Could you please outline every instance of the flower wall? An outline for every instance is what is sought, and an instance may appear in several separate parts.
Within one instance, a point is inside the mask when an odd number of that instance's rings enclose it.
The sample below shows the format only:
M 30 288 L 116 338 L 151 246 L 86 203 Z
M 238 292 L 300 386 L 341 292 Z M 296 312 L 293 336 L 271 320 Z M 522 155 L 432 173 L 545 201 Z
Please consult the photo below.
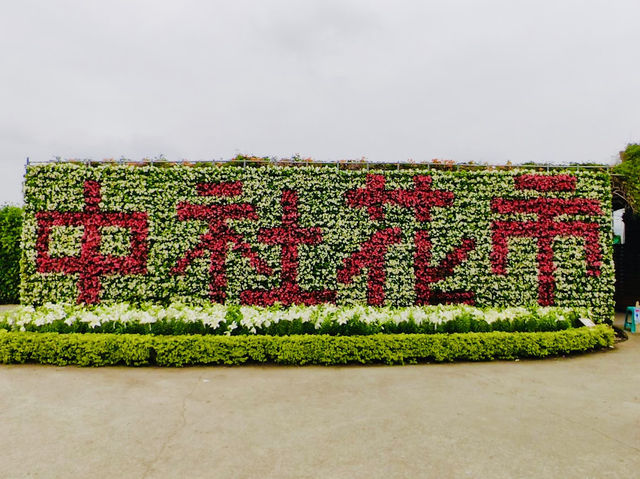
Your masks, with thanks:
M 208 301 L 262 306 L 323 303 L 397 306 L 460 303 L 482 306 L 588 306 L 607 319 L 613 308 L 613 282 L 610 179 L 607 173 L 578 171 L 538 173 L 522 170 L 449 171 L 418 169 L 380 170 L 351 170 L 325 166 L 204 166 L 53 163 L 29 166 L 26 174 L 21 299 L 26 305 L 50 302 L 135 302 Z

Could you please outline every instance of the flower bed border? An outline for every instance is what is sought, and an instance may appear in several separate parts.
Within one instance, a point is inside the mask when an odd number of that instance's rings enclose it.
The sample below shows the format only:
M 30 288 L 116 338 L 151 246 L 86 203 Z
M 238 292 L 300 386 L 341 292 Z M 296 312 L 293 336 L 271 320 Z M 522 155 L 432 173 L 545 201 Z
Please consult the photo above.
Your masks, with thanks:
M 581 328 L 552 332 L 518 333 L 493 332 L 487 333 L 435 334 L 379 334 L 364 336 L 295 335 L 289 336 L 166 336 L 123 334 L 73 334 L 17 332 L 0 332 L 0 363 L 36 363 L 60 365 L 101 366 L 123 365 L 132 366 L 154 365 L 179 367 L 193 365 L 235 365 L 257 363 L 268 363 L 288 365 L 337 365 L 354 363 L 363 364 L 379 363 L 394 364 L 425 362 L 442 362 L 458 360 L 481 361 L 500 359 L 537 358 L 584 352 L 613 346 L 614 332 L 607 324 L 591 328 Z
M 282 308 L 265 308 L 231 305 L 188 305 L 174 303 L 164 308 L 159 305 L 134 306 L 122 303 L 92 307 L 63 304 L 49 304 L 36 308 L 28 306 L 0 313 L 0 330 L 30 332 L 144 334 L 167 335 L 209 334 L 222 335 L 261 335 L 284 336 L 303 334 L 323 334 L 335 336 L 352 336 L 378 334 L 419 334 L 485 332 L 497 331 L 512 332 L 536 332 L 561 330 L 581 326 L 580 317 L 599 323 L 603 321 L 586 308 L 480 308 L 464 305 L 417 306 L 405 308 L 377 308 L 365 306 L 339 307 L 328 305 Z

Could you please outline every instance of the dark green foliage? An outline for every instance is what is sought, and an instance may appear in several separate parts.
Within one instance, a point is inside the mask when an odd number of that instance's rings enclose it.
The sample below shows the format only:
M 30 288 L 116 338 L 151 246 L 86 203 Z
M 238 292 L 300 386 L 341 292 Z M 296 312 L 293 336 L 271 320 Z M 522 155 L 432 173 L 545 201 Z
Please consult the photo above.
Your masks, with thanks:
M 629 204 L 635 213 L 640 213 L 640 144 L 629 144 L 625 150 L 620 155 L 622 162 L 614 167 L 612 170 L 615 175 L 620 175 L 619 177 L 614 176 L 613 180 L 614 186 L 617 186 L 623 193 Z
M 438 362 L 460 360 L 485 360 L 544 357 L 581 352 L 608 347 L 613 344 L 613 330 L 604 324 L 591 328 L 578 328 L 555 332 L 515 333 L 502 332 L 454 334 L 377 334 L 366 336 L 297 335 L 291 336 L 167 336 L 124 334 L 67 334 L 0 331 L 0 363 L 22 363 L 33 362 L 46 364 L 91 366 L 126 365 L 134 366 L 147 365 L 170 366 L 205 365 L 235 365 L 249 363 L 270 363 L 292 365 L 320 364 L 333 365 L 354 363 L 367 364 L 372 363 L 399 364 L 431 361 Z
M 14 304 L 19 302 L 20 268 L 20 259 L 21 253 L 20 244 L 22 228 L 22 218 L 23 212 L 22 208 L 14 206 L 5 206 L 0 209 L 0 304 Z

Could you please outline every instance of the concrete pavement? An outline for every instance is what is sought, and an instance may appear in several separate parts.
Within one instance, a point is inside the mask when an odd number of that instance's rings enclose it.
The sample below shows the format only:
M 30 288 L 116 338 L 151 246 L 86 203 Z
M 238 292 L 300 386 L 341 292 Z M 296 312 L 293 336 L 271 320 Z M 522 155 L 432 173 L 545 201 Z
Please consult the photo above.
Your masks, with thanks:
M 459 477 L 498 478 L 592 478 L 640 477 L 640 333 L 610 351 L 567 358 L 532 361 L 365 367 L 206 367 L 179 369 L 143 368 L 111 368 L 89 369 L 32 365 L 0 366 L 0 478 L 161 478 L 454 478 Z

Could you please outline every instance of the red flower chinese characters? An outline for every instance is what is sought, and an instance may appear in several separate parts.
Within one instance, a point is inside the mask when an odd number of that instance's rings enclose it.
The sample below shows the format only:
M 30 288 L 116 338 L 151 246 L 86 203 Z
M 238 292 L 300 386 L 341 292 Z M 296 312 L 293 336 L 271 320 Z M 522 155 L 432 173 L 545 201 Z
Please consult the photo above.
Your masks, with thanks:
M 598 223 L 572 220 L 566 221 L 557 220 L 559 215 L 601 215 L 602 211 L 598 200 L 582 198 L 556 198 L 542 196 L 530 199 L 513 199 L 495 198 L 492 202 L 492 211 L 501 214 L 509 214 L 528 213 L 537 215 L 537 221 L 494 221 L 492 226 L 493 236 L 493 246 L 491 254 L 492 270 L 494 274 L 507 274 L 506 267 L 508 248 L 508 238 L 513 237 L 526 237 L 536 239 L 538 251 L 537 258 L 539 268 L 538 279 L 538 304 L 545 306 L 554 305 L 555 280 L 554 275 L 556 268 L 553 259 L 553 240 L 558 237 L 580 237 L 584 239 L 584 247 L 586 255 L 586 275 L 598 276 L 600 272 L 602 253 L 599 241 L 599 227 Z M 521 175 L 514 180 L 517 189 L 529 189 L 542 192 L 576 191 L 576 178 L 569 175 Z
M 247 203 L 238 203 L 205 205 L 182 202 L 177 205 L 177 218 L 183 221 L 192 220 L 208 221 L 209 227 L 208 232 L 200 236 L 200 241 L 195 247 L 187 251 L 172 270 L 172 274 L 184 274 L 187 267 L 195 258 L 201 257 L 208 252 L 210 259 L 210 275 L 209 294 L 211 301 L 223 303 L 226 297 L 226 260 L 228 249 L 231 247 L 249 259 L 250 263 L 258 272 L 267 274 L 271 273 L 271 267 L 252 250 L 250 245 L 237 233 L 228 226 L 227 221 L 233 219 L 240 219 L 257 220 L 254 207 Z M 196 189 L 200 196 L 232 197 L 242 195 L 242 182 L 226 182 L 217 184 L 211 183 L 202 183 L 197 185 Z
M 413 177 L 414 188 L 409 190 L 401 189 L 385 190 L 385 176 L 369 174 L 366 179 L 366 187 L 347 191 L 345 197 L 348 205 L 357 208 L 366 208 L 371 220 L 384 220 L 383 205 L 392 204 L 414 209 L 416 221 L 428 223 L 431 219 L 431 208 L 436 207 L 451 207 L 454 196 L 452 192 L 431 189 L 432 177 L 419 175 Z M 428 230 L 417 230 L 414 238 L 415 246 L 414 260 L 416 304 L 454 303 L 459 302 L 473 304 L 473 293 L 469 291 L 435 292 L 431 289 L 431 285 L 452 275 L 455 267 L 467 259 L 467 255 L 475 246 L 475 241 L 471 239 L 464 239 L 461 246 L 450 252 L 439 266 L 430 265 L 432 245 Z M 397 228 L 386 228 L 375 233 L 358 250 L 344 260 L 344 264 L 338 271 L 338 280 L 347 284 L 366 267 L 368 271 L 367 302 L 372 305 L 384 305 L 385 257 L 389 245 L 401 242 L 401 230 Z
M 25 266 L 22 273 L 22 300 L 25 304 L 61 301 L 94 304 L 103 300 L 205 299 L 219 303 L 231 301 L 258 306 L 331 303 L 346 304 L 361 301 L 377 306 L 398 306 L 463 303 L 485 306 L 526 305 L 532 296 L 541 305 L 578 305 L 599 310 L 602 315 L 613 303 L 613 273 L 610 249 L 604 242 L 610 230 L 610 179 L 606 172 L 565 170 L 565 174 L 528 174 L 531 170 L 438 171 L 403 167 L 393 171 L 365 171 L 336 167 L 262 165 L 255 168 L 174 165 L 134 168 L 122 165 L 84 165 L 72 164 L 30 166 L 25 180 Z M 36 211 L 46 204 L 68 205 L 65 211 Z M 68 211 L 69 200 L 80 195 L 76 210 Z M 65 251 L 64 245 L 72 241 L 78 244 L 75 251 Z M 69 188 L 70 178 L 82 178 L 76 187 Z M 519 237 L 526 242 L 526 248 L 515 247 Z M 192 193 L 184 197 L 185 184 Z
M 53 273 L 78 274 L 78 303 L 94 304 L 99 302 L 101 290 L 101 277 L 108 275 L 116 275 L 145 274 L 147 270 L 147 239 L 148 231 L 147 212 L 104 212 L 99 209 L 101 198 L 100 184 L 95 181 L 84 181 L 84 207 L 82 212 L 70 212 L 44 211 L 36 213 L 37 229 L 37 237 L 36 248 L 37 252 L 36 265 L 38 273 Z M 52 227 L 65 226 L 83 227 L 80 256 L 50 257 L 49 246 Z M 100 252 L 101 240 L 101 230 L 105 227 L 116 227 L 130 230 L 130 247 L 129 254 L 125 256 L 104 255 Z
M 297 283 L 298 273 L 298 245 L 303 244 L 316 244 L 322 241 L 321 229 L 317 227 L 309 228 L 301 228 L 298 223 L 299 216 L 298 209 L 298 196 L 296 192 L 291 190 L 284 190 L 281 197 L 282 215 L 281 226 L 273 228 L 260 228 L 257 240 L 263 243 L 281 246 L 281 287 L 269 291 L 251 290 L 241 292 L 241 303 L 266 306 L 278 302 L 284 305 L 298 304 L 311 305 L 335 301 L 335 291 L 326 290 L 316 291 L 303 291 Z

